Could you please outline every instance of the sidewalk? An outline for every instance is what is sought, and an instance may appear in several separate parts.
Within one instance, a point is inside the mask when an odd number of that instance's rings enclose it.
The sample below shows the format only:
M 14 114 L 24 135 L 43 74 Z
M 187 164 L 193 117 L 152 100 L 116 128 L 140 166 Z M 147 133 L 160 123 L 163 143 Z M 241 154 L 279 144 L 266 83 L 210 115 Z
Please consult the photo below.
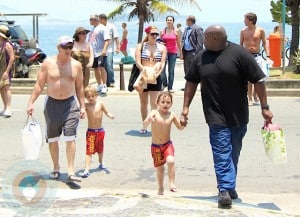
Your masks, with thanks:
M 43 199 L 43 203 L 39 202 L 39 206 L 32 204 L 20 206 L 9 202 L 0 200 L 0 217 L 27 216 L 41 216 L 72 217 L 79 216 L 128 217 L 134 216 L 143 217 L 169 217 L 173 216 L 184 217 L 198 217 L 202 216 L 221 217 L 277 217 L 299 217 L 300 215 L 295 215 L 297 208 L 288 205 L 289 201 L 298 200 L 299 195 L 284 194 L 280 195 L 245 193 L 240 193 L 241 199 L 234 200 L 231 209 L 219 209 L 217 206 L 217 196 L 210 193 L 203 192 L 187 191 L 182 190 L 177 193 L 167 193 L 163 196 L 159 196 L 153 191 L 142 189 L 129 190 L 113 189 L 82 189 L 78 190 L 62 189 L 57 189 L 55 198 Z M 256 204 L 258 198 L 265 202 Z M 288 210 L 281 210 L 282 206 Z
M 92 217 L 129 217 L 134 216 L 143 217 L 194 216 L 225 217 L 273 217 L 300 216 L 299 163 L 300 113 L 291 111 L 300 111 L 300 98 L 292 97 L 269 97 L 269 103 L 274 114 L 274 122 L 280 124 L 285 129 L 288 157 L 288 163 L 281 165 L 273 164 L 265 155 L 260 133 L 263 122 L 259 105 L 250 107 L 250 120 L 248 128 L 240 158 L 237 189 L 240 199 L 233 201 L 232 209 L 217 209 L 217 192 L 207 126 L 204 120 L 200 97 L 196 96 L 191 105 L 189 123 L 188 127 L 182 131 L 172 129 L 172 140 L 175 146 L 176 176 L 177 193 L 173 193 L 168 190 L 167 176 L 165 180 L 165 196 L 158 196 L 156 179 L 149 148 L 151 141 L 151 133 L 142 136 L 137 132 L 141 124 L 139 115 L 138 98 L 136 94 L 126 95 L 111 95 L 98 99 L 104 101 L 111 112 L 117 117 L 113 120 L 104 119 L 104 126 L 106 130 L 105 145 L 105 162 L 112 172 L 108 175 L 97 170 L 97 157 L 93 157 L 91 175 L 77 185 L 65 184 L 67 167 L 65 151 L 65 144 L 61 143 L 60 157 L 61 177 L 57 182 L 48 179 L 49 173 L 52 169 L 52 163 L 47 145 L 43 145 L 38 161 L 24 161 L 21 144 L 20 131 L 24 125 L 26 117 L 26 107 L 29 95 L 13 95 L 12 99 L 13 111 L 13 116 L 9 118 L 0 117 L 1 143 L 0 162 L 0 217 L 46 216 L 67 217 L 87 216 Z M 77 147 L 75 162 L 75 170 L 78 174 L 83 169 L 85 157 L 85 134 L 87 126 L 86 120 L 81 120 L 78 130 Z M 34 115 L 44 128 L 43 115 L 44 96 L 40 96 L 36 102 Z M 178 114 L 181 110 L 183 95 L 175 93 L 172 110 Z

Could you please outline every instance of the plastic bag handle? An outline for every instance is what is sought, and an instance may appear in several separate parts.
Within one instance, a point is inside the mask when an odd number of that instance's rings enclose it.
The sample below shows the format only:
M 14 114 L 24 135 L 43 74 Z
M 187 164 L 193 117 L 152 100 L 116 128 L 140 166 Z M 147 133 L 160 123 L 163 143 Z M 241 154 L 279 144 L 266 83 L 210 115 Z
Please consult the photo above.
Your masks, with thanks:
M 28 115 L 23 127 L 23 130 L 25 128 L 29 121 L 29 117 L 31 117 L 31 120 L 35 123 L 37 123 L 36 119 L 31 115 Z

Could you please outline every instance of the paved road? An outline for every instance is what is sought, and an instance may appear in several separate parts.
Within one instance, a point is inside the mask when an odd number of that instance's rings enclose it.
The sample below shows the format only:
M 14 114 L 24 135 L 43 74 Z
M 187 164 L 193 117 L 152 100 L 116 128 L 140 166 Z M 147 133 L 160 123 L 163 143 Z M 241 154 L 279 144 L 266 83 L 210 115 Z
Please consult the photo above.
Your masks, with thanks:
M 162 197 L 156 196 L 157 188 L 156 180 L 150 152 L 151 134 L 142 136 L 137 132 L 141 126 L 139 111 L 139 103 L 137 95 L 109 95 L 105 97 L 99 97 L 116 116 L 115 121 L 104 117 L 104 126 L 106 130 L 105 147 L 105 161 L 112 173 L 107 174 L 96 169 L 98 165 L 96 156 L 91 164 L 92 172 L 90 177 L 82 181 L 78 186 L 65 184 L 66 168 L 65 145 L 61 143 L 60 158 L 62 177 L 57 181 L 50 181 L 46 178 L 52 167 L 47 145 L 43 146 L 38 161 L 25 161 L 22 154 L 21 137 L 20 131 L 24 124 L 26 118 L 25 113 L 28 95 L 13 95 L 13 116 L 8 119 L 0 117 L 1 144 L 0 161 L 0 181 L 1 185 L 0 198 L 0 216 L 25 216 L 27 210 L 31 215 L 35 212 L 39 216 L 72 216 L 130 216 L 293 216 L 300 215 L 299 205 L 300 201 L 300 171 L 299 167 L 300 151 L 299 141 L 300 137 L 300 98 L 270 98 L 269 103 L 274 113 L 274 123 L 280 124 L 285 130 L 288 158 L 288 163 L 281 165 L 274 164 L 265 156 L 260 131 L 263 123 L 259 107 L 255 106 L 250 107 L 250 121 L 248 129 L 240 159 L 237 190 L 241 199 L 234 201 L 233 209 L 227 210 L 217 209 L 216 184 L 210 147 L 208 139 L 208 129 L 203 117 L 200 98 L 198 93 L 191 106 L 190 119 L 188 127 L 182 131 L 172 129 L 172 139 L 175 145 L 176 173 L 176 184 L 178 188 L 178 193 L 172 193 L 168 191 L 167 178 L 165 182 L 166 195 Z M 80 172 L 84 167 L 85 149 L 85 131 L 87 127 L 87 120 L 82 120 L 78 129 L 77 149 L 75 165 L 76 171 Z M 28 186 L 15 186 L 11 183 L 20 183 L 20 177 L 25 180 L 23 184 L 30 182 L 25 178 L 36 171 L 40 176 L 40 184 L 34 187 L 35 192 Z M 44 121 L 42 112 L 44 95 L 37 100 L 34 115 L 41 123 L 44 129 Z M 175 94 L 174 100 L 173 111 L 180 114 L 183 98 L 182 94 Z M 40 191 L 43 199 L 34 203 L 33 199 Z

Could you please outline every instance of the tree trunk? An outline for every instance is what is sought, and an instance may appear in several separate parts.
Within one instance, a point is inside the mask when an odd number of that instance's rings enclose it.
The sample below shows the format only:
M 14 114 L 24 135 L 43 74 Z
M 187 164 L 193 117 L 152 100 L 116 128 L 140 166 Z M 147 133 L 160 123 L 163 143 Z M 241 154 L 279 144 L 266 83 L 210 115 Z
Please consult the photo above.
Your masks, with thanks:
M 141 16 L 140 14 L 139 18 L 139 22 L 138 37 L 138 43 L 141 43 L 143 38 L 144 23 L 144 16 Z
M 290 7 L 291 13 L 291 20 L 292 32 L 290 52 L 290 58 L 292 58 L 292 56 L 295 56 L 295 53 L 298 48 L 299 44 L 299 22 L 300 24 L 299 15 L 299 10 L 300 0 L 289 0 L 291 1 L 287 1 L 287 5 Z M 292 65 L 292 61 L 290 61 L 288 66 Z

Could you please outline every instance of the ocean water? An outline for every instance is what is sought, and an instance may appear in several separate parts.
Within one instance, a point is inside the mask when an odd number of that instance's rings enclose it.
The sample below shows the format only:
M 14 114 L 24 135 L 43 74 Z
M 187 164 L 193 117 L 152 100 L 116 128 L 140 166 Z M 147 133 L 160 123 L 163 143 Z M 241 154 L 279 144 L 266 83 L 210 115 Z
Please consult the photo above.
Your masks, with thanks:
M 39 22 L 39 47 L 49 56 L 55 55 L 57 52 L 56 44 L 57 40 L 60 36 L 65 35 L 73 36 L 74 31 L 77 27 L 82 26 L 87 29 L 91 29 L 91 27 L 88 20 L 87 21 L 71 22 L 58 21 L 54 22 Z M 237 22 L 233 23 L 218 23 L 224 26 L 227 32 L 228 38 L 231 42 L 239 43 L 240 31 L 244 26 L 244 22 Z M 128 50 L 129 54 L 134 55 L 134 48 L 136 47 L 138 35 L 138 22 L 127 22 L 128 36 Z M 274 27 L 276 23 L 269 22 L 267 23 L 258 23 L 258 25 L 264 28 L 267 36 L 272 32 Z M 22 24 L 22 26 L 29 38 L 32 38 L 32 27 L 30 22 L 27 24 Z M 122 35 L 122 30 L 121 26 L 122 22 L 115 22 L 120 39 Z M 156 22 L 151 24 L 156 26 L 160 29 L 165 28 L 165 22 Z M 291 27 L 286 25 L 286 37 L 291 37 Z M 197 23 L 204 29 L 210 25 L 215 23 Z M 122 56 L 122 53 L 114 56 L 114 61 L 118 62 Z M 184 27 L 184 19 L 181 23 L 182 23 Z M 145 23 L 145 27 L 150 24 Z

